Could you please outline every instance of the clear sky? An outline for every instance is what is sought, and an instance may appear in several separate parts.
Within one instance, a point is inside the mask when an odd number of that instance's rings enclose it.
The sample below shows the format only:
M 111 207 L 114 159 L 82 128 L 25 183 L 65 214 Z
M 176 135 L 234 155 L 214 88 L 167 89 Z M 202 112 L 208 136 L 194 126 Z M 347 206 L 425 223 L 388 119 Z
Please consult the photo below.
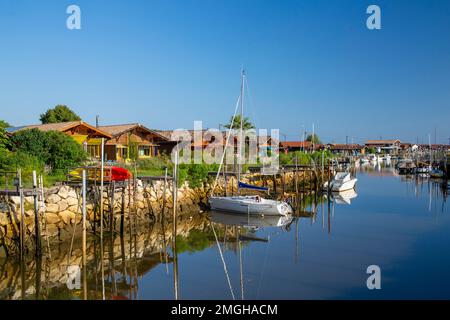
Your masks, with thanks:
M 450 1 L 441 0 L 341 1 L 299 0 L 117 0 L 113 1 L 91 0 L 0 0 L 0 117 L 15 125 L 39 123 L 39 114 L 57 104 L 67 104 L 86 121 L 93 123 L 98 113 L 102 124 L 139 122 L 155 129 L 192 128 L 194 120 L 203 120 L 205 127 L 216 127 L 227 121 L 233 112 L 239 90 L 241 65 L 247 70 L 251 98 L 245 112 L 259 128 L 279 128 L 288 140 L 299 140 L 302 130 L 311 131 L 314 122 L 318 135 L 327 142 L 345 142 L 347 136 L 355 142 L 362 142 L 370 138 L 399 138 L 404 141 L 427 143 L 430 132 L 433 142 L 436 128 L 438 143 L 449 143 L 450 132 Z M 366 29 L 366 7 L 374 3 L 381 7 L 382 30 Z M 66 25 L 66 9 L 71 3 L 81 7 L 81 30 L 67 30 Z

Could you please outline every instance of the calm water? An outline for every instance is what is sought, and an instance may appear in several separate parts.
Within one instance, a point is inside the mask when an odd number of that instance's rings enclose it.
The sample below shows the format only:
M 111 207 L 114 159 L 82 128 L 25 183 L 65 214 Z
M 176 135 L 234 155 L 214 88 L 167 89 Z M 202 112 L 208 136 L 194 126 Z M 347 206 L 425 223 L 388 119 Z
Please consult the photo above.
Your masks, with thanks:
M 272 219 L 243 219 L 236 216 L 196 214 L 183 218 L 179 223 L 176 255 L 172 252 L 170 237 L 164 230 L 172 226 L 151 226 L 138 238 L 110 241 L 105 239 L 105 246 L 102 282 L 98 243 L 91 243 L 92 258 L 88 260 L 88 299 L 153 299 L 174 299 L 176 293 L 180 299 L 233 299 L 282 299 L 371 299 L 450 298 L 450 210 L 439 184 L 427 180 L 396 176 L 390 168 L 377 170 L 372 168 L 359 171 L 356 193 L 333 199 L 329 206 L 326 200 L 307 207 L 305 211 L 313 213 L 311 217 L 295 218 L 291 221 L 279 221 Z M 73 261 L 67 256 L 68 248 L 60 248 L 58 253 L 67 264 L 58 261 L 55 255 L 52 262 L 41 264 L 40 281 L 36 282 L 36 264 L 28 264 L 25 281 L 20 276 L 20 267 L 10 261 L 0 259 L 0 297 L 4 299 L 36 298 L 36 287 L 39 298 L 56 299 L 83 298 L 83 289 L 66 287 L 67 266 L 79 263 L 76 248 Z M 381 290 L 367 290 L 367 267 L 374 264 L 381 267 Z M 236 235 L 240 235 L 241 241 L 236 241 Z M 178 284 L 174 291 L 174 282 Z

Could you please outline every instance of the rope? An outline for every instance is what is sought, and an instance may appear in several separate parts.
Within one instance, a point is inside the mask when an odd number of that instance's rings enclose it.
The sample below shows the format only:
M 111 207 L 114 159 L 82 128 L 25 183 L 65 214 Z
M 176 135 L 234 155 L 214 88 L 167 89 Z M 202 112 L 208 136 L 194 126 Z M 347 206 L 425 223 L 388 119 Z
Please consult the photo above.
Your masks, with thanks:
M 225 146 L 224 151 L 222 155 L 221 161 L 212 187 L 211 196 L 215 195 L 214 194 L 214 191 L 216 187 L 217 183 L 220 173 L 222 167 L 226 152 L 225 152 L 227 148 L 233 127 L 234 122 L 239 105 L 241 99 L 241 95 L 239 95 L 235 108 L 231 123 L 231 127 L 230 127 L 228 132 Z
M 232 288 L 231 283 L 226 266 L 226 265 L 222 252 L 214 227 L 211 222 L 212 221 L 209 221 L 210 225 L 212 228 L 214 235 L 215 239 L 219 252 L 223 265 L 228 284 L 233 300 L 237 300 L 235 298 L 234 292 Z

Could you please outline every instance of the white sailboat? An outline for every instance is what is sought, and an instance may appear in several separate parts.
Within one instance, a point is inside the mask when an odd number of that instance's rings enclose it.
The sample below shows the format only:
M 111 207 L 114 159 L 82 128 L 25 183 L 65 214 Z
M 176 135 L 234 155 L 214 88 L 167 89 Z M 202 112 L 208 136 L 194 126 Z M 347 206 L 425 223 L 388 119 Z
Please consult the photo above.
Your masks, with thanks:
M 254 215 L 248 216 L 240 214 L 234 214 L 229 212 L 219 211 L 211 211 L 211 220 L 216 223 L 220 223 L 226 225 L 239 226 L 253 228 L 276 227 L 281 227 L 286 225 L 290 223 L 293 219 L 293 215 L 287 216 L 260 216 Z
M 212 210 L 246 214 L 249 215 L 263 215 L 286 216 L 293 212 L 292 208 L 287 202 L 268 199 L 263 198 L 259 196 L 242 196 L 239 194 L 241 189 L 244 188 L 267 191 L 267 188 L 258 187 L 245 184 L 240 181 L 241 175 L 241 160 L 238 163 L 238 196 L 214 196 L 214 186 L 212 190 L 212 194 L 209 199 L 209 203 Z M 241 81 L 241 91 L 239 100 L 241 112 L 240 135 L 238 153 L 239 160 L 242 159 L 243 126 L 245 79 L 245 74 L 242 70 Z M 225 155 L 225 151 L 222 159 L 216 178 L 215 186 L 218 179 Z M 230 128 L 226 142 L 225 150 L 228 144 L 232 128 Z M 233 124 L 236 114 L 236 109 L 232 121 Z
M 338 172 L 330 182 L 330 187 L 331 191 L 336 192 L 340 192 L 348 190 L 354 189 L 357 180 L 356 178 L 352 178 L 349 172 Z M 328 189 L 328 182 L 325 182 L 323 186 L 324 189 Z

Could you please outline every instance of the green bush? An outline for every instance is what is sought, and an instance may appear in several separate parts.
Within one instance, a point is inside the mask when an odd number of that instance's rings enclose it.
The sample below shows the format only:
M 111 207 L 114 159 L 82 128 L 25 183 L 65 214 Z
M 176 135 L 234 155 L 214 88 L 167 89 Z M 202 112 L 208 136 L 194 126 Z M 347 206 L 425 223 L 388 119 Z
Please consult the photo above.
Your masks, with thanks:
M 295 165 L 297 156 L 297 165 L 310 165 L 313 160 L 316 165 L 321 165 L 322 159 L 322 151 L 316 151 L 313 153 L 306 153 L 302 151 L 297 151 L 293 152 L 286 153 L 280 153 L 280 165 Z M 331 159 L 335 156 L 328 150 L 324 150 L 323 153 L 324 163 L 327 163 L 328 159 Z
M 208 182 L 213 178 L 208 175 L 209 172 L 216 172 L 219 166 L 216 164 L 181 164 L 179 167 L 178 178 L 179 186 L 187 180 L 191 188 L 200 187 L 204 183 Z
M 19 131 L 11 138 L 12 150 L 17 154 L 26 154 L 35 158 L 40 162 L 51 168 L 51 171 L 56 172 L 65 170 L 71 167 L 80 165 L 83 161 L 87 159 L 87 155 L 82 148 L 83 147 L 70 137 L 63 133 L 55 131 L 43 132 L 36 129 Z

